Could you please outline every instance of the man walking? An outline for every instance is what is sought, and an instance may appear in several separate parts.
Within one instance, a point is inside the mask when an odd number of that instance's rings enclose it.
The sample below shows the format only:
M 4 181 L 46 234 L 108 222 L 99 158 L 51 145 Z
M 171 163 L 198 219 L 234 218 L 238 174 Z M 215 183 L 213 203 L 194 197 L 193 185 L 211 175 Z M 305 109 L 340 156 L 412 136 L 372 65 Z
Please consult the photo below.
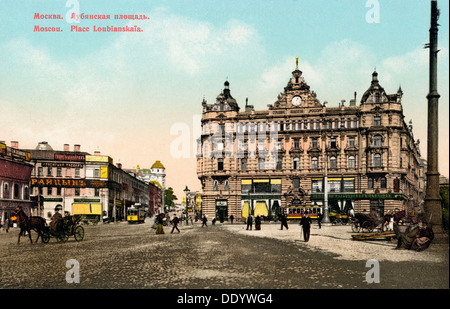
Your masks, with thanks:
M 288 229 L 287 218 L 285 214 L 283 213 L 280 214 L 281 226 L 281 230 L 283 230 L 283 227 L 287 227 L 285 228 Z
M 180 231 L 177 226 L 178 226 L 179 220 L 177 216 L 176 215 L 175 213 L 174 216 L 172 220 L 173 226 L 171 233 L 173 233 L 173 232 L 175 228 L 178 232 L 179 234 L 180 232 Z
M 248 231 L 250 227 L 250 231 L 251 229 L 252 231 L 253 219 L 252 215 L 249 215 L 247 219 L 247 229 Z
M 308 242 L 310 237 L 310 228 L 312 220 L 311 219 L 307 214 L 304 214 L 301 219 L 300 224 L 302 226 L 304 239 L 305 242 Z

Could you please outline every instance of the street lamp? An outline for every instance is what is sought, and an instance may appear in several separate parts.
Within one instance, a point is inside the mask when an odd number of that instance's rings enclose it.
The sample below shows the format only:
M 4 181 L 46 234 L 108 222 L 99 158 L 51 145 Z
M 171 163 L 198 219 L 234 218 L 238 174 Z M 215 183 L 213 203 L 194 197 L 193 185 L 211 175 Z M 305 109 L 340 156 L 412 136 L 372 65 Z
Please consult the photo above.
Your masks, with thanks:
M 186 209 L 186 225 L 188 225 L 188 196 L 190 192 L 189 188 L 187 186 L 187 184 L 184 190 L 186 198 L 185 197 Z

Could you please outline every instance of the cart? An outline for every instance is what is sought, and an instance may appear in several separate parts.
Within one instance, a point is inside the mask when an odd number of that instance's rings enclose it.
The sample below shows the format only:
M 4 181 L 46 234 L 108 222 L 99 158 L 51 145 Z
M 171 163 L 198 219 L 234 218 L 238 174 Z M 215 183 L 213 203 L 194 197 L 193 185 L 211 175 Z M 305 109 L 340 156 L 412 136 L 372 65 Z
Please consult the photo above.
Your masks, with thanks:
M 52 237 L 56 238 L 57 242 L 62 243 L 66 242 L 70 236 L 73 236 L 77 242 L 84 240 L 84 228 L 80 224 L 82 217 L 81 215 L 75 215 L 73 216 L 68 216 L 64 217 L 60 226 L 56 231 L 51 229 L 47 226 L 46 226 L 42 235 L 42 240 L 44 243 L 48 243 Z

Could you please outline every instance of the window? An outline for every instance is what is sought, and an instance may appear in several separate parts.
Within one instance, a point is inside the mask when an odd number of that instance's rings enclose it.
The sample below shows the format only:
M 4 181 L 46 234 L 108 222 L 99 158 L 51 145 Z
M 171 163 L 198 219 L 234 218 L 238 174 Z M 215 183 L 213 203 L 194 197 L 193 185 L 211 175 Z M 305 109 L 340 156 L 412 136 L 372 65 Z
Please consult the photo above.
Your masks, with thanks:
M 100 169 L 94 169 L 94 177 L 100 177 Z
M 356 167 L 355 157 L 353 156 L 349 156 L 348 159 L 348 168 L 351 169 L 355 169 Z
M 299 138 L 295 138 L 297 139 L 294 139 L 294 149 L 299 149 L 300 147 L 299 143 L 300 139 Z
M 47 194 L 48 196 L 52 196 L 53 194 L 53 187 L 47 187 Z
M 382 163 L 381 154 L 379 153 L 375 153 L 373 156 L 373 167 L 382 167 Z
M 337 161 L 336 157 L 332 156 L 330 158 L 330 169 L 337 169 Z
M 100 189 L 98 188 L 94 188 L 94 196 L 100 196 Z
M 28 200 L 30 199 L 29 190 L 28 186 L 25 186 L 24 189 L 24 200 Z
M 293 188 L 299 188 L 300 186 L 300 179 L 298 178 L 293 178 Z
M 313 157 L 311 160 L 311 169 L 317 170 L 318 168 L 318 159 L 317 157 Z
M 386 189 L 387 187 L 387 181 L 386 177 L 382 177 L 381 180 L 380 186 L 382 189 Z
M 259 158 L 258 161 L 258 169 L 260 170 L 264 170 L 265 166 L 264 168 L 265 159 L 263 158 Z
M 280 138 L 278 141 L 277 139 L 276 150 L 280 150 L 278 151 L 282 150 L 282 141 Z
M 353 121 L 353 128 L 357 128 L 357 118 L 354 118 Z
M 75 168 L 75 177 L 80 177 L 80 169 L 79 168 Z
M 278 170 L 282 170 L 282 159 L 281 157 L 277 157 L 276 169 Z
M 246 171 L 247 169 L 247 159 L 243 158 L 242 160 L 241 158 L 241 169 L 242 171 Z
M 57 191 L 56 194 L 57 196 L 61 196 L 61 189 L 62 191 L 61 187 L 57 187 Z
M 323 189 L 322 190 L 322 186 L 323 182 L 322 179 L 318 179 L 316 180 L 312 180 L 312 192 L 315 193 L 321 193 Z
M 300 165 L 299 158 L 294 158 L 293 161 L 293 168 L 294 170 L 298 170 L 300 169 Z
M 343 184 L 343 188 L 344 192 L 355 192 L 354 179 L 345 179 L 344 177 Z
M 341 187 L 341 180 L 339 179 L 335 179 L 337 180 L 328 180 L 328 184 L 329 192 L 332 192 L 337 193 L 341 191 L 340 189 Z
M 368 189 L 373 189 L 374 187 L 373 178 L 368 178 Z
M 224 159 L 220 158 L 218 160 L 218 170 L 220 171 L 224 170 L 224 165 L 223 160 Z
M 372 143 L 373 147 L 381 147 L 382 145 L 382 136 L 380 135 L 375 135 L 374 137 L 373 135 Z
M 43 176 L 43 167 L 38 167 L 38 176 Z
M 75 188 L 75 196 L 80 196 L 80 188 Z
M 20 190 L 19 190 L 20 188 L 18 184 L 14 184 L 13 189 L 13 193 L 14 199 L 19 199 L 20 197 Z
M 47 176 L 52 176 L 52 167 L 48 167 L 47 170 Z
M 229 181 L 227 180 L 225 180 L 224 185 L 224 190 L 228 190 L 226 191 L 230 190 L 229 185 Z
M 312 138 L 311 145 L 312 148 L 318 148 L 318 138 Z
M 58 167 L 57 170 L 57 177 L 62 177 L 62 168 Z
M 337 148 L 337 144 L 336 137 L 331 137 L 330 142 L 330 148 Z
M 353 148 L 355 147 L 355 137 L 351 136 L 353 137 L 348 137 L 348 147 Z
M 381 117 L 379 116 L 374 116 L 373 119 L 373 126 L 381 126 Z
M 218 181 L 216 180 L 214 180 L 213 185 L 213 191 L 218 191 Z

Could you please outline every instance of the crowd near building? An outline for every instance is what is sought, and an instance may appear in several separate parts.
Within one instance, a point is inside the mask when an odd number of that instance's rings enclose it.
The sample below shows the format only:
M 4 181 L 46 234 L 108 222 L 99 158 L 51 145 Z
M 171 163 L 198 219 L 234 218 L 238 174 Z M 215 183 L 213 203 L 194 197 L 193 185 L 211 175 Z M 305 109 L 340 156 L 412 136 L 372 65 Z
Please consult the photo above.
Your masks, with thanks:
M 370 212 L 380 215 L 403 209 L 421 211 L 424 191 L 424 167 L 419 150 L 419 141 L 414 139 L 412 122 L 405 122 L 402 102 L 403 94 L 400 86 L 395 93 L 388 94 L 381 85 L 376 70 L 368 80 L 368 87 L 357 104 L 357 92 L 348 104 L 343 100 L 336 106 L 328 106 L 327 102 L 320 102 L 315 92 L 310 89 L 297 65 L 284 90 L 266 110 L 256 110 L 246 100 L 245 109 L 241 109 L 231 93 L 228 80 L 214 103 L 209 105 L 205 99 L 202 103 L 201 136 L 198 141 L 197 173 L 202 185 L 202 211 L 207 214 L 227 219 L 231 214 L 236 218 L 245 218 L 249 215 L 273 216 L 281 212 L 292 214 L 308 211 L 322 212 L 326 202 L 330 211 L 335 213 Z
M 19 205 L 30 215 L 40 216 L 49 219 L 54 213 L 57 208 L 63 213 L 83 215 L 86 220 L 97 222 L 105 220 L 112 221 L 118 221 L 125 220 L 127 211 L 131 207 L 145 208 L 149 215 L 157 213 L 162 209 L 162 194 L 163 188 L 140 178 L 133 174 L 123 169 L 120 163 L 114 164 L 112 157 L 96 152 L 92 155 L 82 151 L 80 145 L 74 145 L 72 150 L 68 144 L 64 144 L 63 150 L 55 150 L 46 142 L 39 143 L 35 149 L 19 149 L 18 142 L 12 142 L 10 148 L 4 143 L 0 143 L 0 184 L 2 189 L 0 193 L 0 210 L 3 217 L 9 216 Z

